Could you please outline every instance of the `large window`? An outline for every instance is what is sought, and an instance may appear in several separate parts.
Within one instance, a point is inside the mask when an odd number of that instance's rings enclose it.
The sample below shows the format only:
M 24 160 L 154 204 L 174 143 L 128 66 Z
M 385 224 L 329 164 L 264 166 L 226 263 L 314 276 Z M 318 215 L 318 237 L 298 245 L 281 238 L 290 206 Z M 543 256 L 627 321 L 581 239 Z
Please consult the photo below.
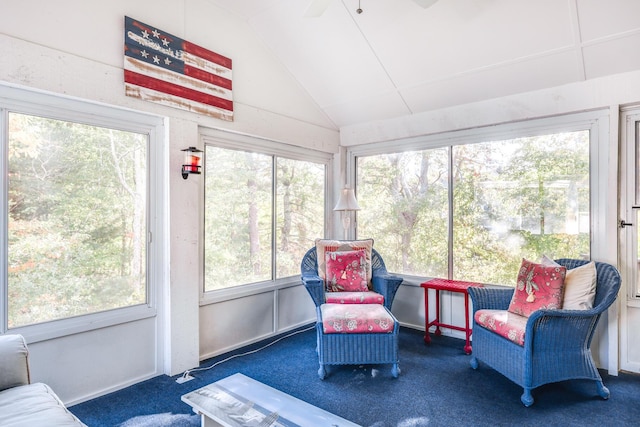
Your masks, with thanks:
M 149 257 L 155 252 L 148 243 L 153 228 L 149 224 L 149 209 L 151 197 L 149 164 L 154 161 L 150 147 L 163 122 L 155 117 L 59 97 L 0 86 L 0 129 L 5 129 L 1 136 L 0 167 L 3 172 L 1 199 L 3 205 L 0 253 L 4 260 L 0 269 L 2 323 L 0 331 L 17 330 L 35 340 L 48 338 L 154 315 Z
M 522 258 L 537 260 L 543 254 L 560 257 L 590 257 L 590 131 L 586 129 L 507 139 L 491 139 L 402 152 L 355 156 L 357 193 L 362 210 L 358 212 L 358 237 L 374 237 L 376 247 L 383 255 L 390 271 L 412 275 L 444 277 L 512 285 Z
M 227 148 L 214 145 L 214 141 L 205 148 L 205 232 L 204 243 L 205 269 L 204 288 L 205 292 L 235 287 L 241 285 L 262 282 L 268 282 L 299 275 L 300 261 L 307 250 L 313 246 L 315 238 L 324 237 L 325 180 L 327 159 L 314 161 L 294 159 L 283 154 L 249 151 L 245 148 Z

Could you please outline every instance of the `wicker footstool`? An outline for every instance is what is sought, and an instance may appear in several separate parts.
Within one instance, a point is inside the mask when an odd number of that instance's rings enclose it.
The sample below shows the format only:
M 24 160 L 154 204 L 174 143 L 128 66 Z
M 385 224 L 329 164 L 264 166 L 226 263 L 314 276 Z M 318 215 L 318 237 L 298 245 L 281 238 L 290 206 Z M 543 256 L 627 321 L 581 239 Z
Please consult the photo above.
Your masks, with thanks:
M 398 338 L 399 324 L 391 312 L 381 304 L 324 304 L 317 308 L 317 348 L 320 367 L 317 375 L 323 380 L 326 376 L 326 365 L 373 364 L 392 364 L 392 377 L 397 378 L 400 372 L 398 354 Z

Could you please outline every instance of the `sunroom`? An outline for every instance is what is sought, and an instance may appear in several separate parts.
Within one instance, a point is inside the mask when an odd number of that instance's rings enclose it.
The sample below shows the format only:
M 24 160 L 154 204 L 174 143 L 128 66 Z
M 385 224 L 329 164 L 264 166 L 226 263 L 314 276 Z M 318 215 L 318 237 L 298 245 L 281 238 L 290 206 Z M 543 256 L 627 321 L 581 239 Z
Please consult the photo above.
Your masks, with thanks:
M 639 4 L 635 1 L 437 1 L 424 9 L 411 0 L 333 0 L 320 16 L 304 16 L 311 1 L 216 0 L 108 2 L 22 0 L 5 3 L 0 18 L 0 117 L 3 194 L 0 334 L 24 334 L 30 349 L 33 375 L 52 386 L 68 406 L 161 375 L 177 375 L 209 358 L 315 322 L 315 308 L 299 279 L 301 259 L 317 238 L 373 238 L 390 271 L 404 278 L 391 310 L 403 327 L 425 330 L 422 281 L 437 277 L 513 286 L 521 258 L 537 259 L 544 255 L 598 260 L 618 267 L 624 282 L 616 303 L 601 320 L 592 350 L 599 367 L 614 375 L 621 371 L 640 373 L 639 320 L 638 245 L 640 95 Z M 164 105 L 126 92 L 126 16 L 233 59 L 232 117 Z M 441 300 L 443 317 L 454 324 L 464 323 L 464 302 L 451 294 Z M 354 188 L 360 211 L 333 211 L 342 188 Z M 181 174 L 188 147 L 199 149 L 201 174 Z M 464 334 L 444 331 L 457 339 Z

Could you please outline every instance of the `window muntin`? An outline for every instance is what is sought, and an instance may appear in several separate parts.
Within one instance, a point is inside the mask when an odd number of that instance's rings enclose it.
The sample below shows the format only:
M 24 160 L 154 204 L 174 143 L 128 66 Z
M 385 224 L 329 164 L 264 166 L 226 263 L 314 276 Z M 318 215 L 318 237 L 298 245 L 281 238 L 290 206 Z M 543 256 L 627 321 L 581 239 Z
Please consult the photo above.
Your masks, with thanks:
M 316 238 L 324 235 L 325 178 L 326 166 L 321 163 L 216 146 L 207 144 L 205 148 L 205 183 L 204 292 L 238 287 L 242 285 L 269 281 L 298 275 L 300 260 Z
M 358 199 L 363 209 L 358 212 L 358 237 L 374 237 L 376 248 L 383 253 L 390 271 L 412 275 L 445 277 L 494 283 L 512 284 L 522 257 L 537 259 L 544 253 L 551 256 L 588 257 L 590 240 L 589 187 L 589 130 L 546 134 L 541 136 L 456 145 L 448 147 L 356 157 L 356 174 Z
M 147 165 L 148 135 L 13 112 L 8 114 L 8 129 L 7 262 L 7 326 L 11 328 L 148 303 L 146 270 L 147 202 Z

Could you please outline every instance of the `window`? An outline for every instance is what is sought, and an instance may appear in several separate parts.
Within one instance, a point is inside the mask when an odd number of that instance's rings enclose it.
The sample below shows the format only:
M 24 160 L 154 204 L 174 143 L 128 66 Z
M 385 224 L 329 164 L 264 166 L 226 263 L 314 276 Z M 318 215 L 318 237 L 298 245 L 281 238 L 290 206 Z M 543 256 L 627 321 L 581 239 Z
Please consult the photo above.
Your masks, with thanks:
M 633 175 L 635 192 L 632 204 L 625 200 L 625 206 L 629 204 L 633 207 L 629 210 L 632 212 L 629 217 L 634 219 L 636 226 L 635 245 L 634 256 L 634 275 L 636 278 L 636 282 L 631 291 L 632 298 L 640 298 L 640 256 L 637 254 L 640 254 L 640 209 L 637 208 L 640 206 L 640 121 L 636 115 L 633 122 L 633 130 L 627 130 L 626 139 L 634 141 L 635 156 L 629 156 L 629 159 L 633 158 L 633 173 L 626 172 L 629 176 Z M 624 195 L 628 198 L 630 196 Z
M 103 326 L 108 317 L 110 324 L 155 314 L 151 297 L 148 237 L 151 231 L 148 220 L 150 195 L 149 186 L 150 140 L 161 124 L 158 119 L 110 108 L 52 96 L 18 91 L 19 102 L 8 101 L 3 111 L 0 127 L 6 129 L 2 142 L 2 168 L 6 170 L 6 191 L 2 195 L 5 228 L 1 233 L 3 242 L 2 253 L 7 263 L 2 275 L 3 293 L 3 330 L 17 329 L 32 336 L 42 336 L 44 330 L 70 331 Z M 132 118 L 141 118 L 145 123 L 133 123 Z M 35 97 L 34 103 L 23 101 Z M 56 326 L 46 326 L 55 320 Z M 83 320 L 88 315 L 95 317 Z
M 370 237 L 374 239 L 374 246 L 382 255 L 389 270 L 400 273 L 425 275 L 446 278 L 448 269 L 448 180 L 449 148 L 436 148 L 436 149 L 377 155 L 357 158 L 357 197 L 361 209 L 357 214 L 358 236 L 363 238 Z
M 300 160 L 302 154 L 269 152 L 275 144 L 259 153 L 260 141 L 247 146 L 229 148 L 221 146 L 219 140 L 205 138 L 205 232 L 204 245 L 205 269 L 204 292 L 231 288 L 247 284 L 273 281 L 299 275 L 301 259 L 317 238 L 324 236 L 325 220 L 324 209 L 325 205 L 326 167 L 329 157 L 321 156 L 315 160 Z
M 513 284 L 522 258 L 537 260 L 543 255 L 581 258 L 590 257 L 590 132 L 588 123 L 583 129 L 545 133 L 538 131 L 539 135 L 500 139 L 485 135 L 472 135 L 454 144 L 442 145 L 429 141 L 422 145 L 435 147 L 416 150 L 416 141 L 411 142 L 412 150 L 384 153 L 384 146 L 371 149 L 379 154 L 354 153 L 358 201 L 362 209 L 358 212 L 357 237 L 372 237 L 390 271 L 411 275 L 451 278 L 489 283 Z
M 513 282 L 523 257 L 537 262 L 543 254 L 573 258 L 589 258 L 589 131 L 579 131 L 458 146 L 453 147 L 453 277 L 462 280 L 477 280 L 504 284 Z
M 146 153 L 147 137 L 143 135 L 17 113 L 9 113 L 8 163 L 9 167 L 8 228 L 8 324 L 10 328 L 112 309 L 146 303 Z

